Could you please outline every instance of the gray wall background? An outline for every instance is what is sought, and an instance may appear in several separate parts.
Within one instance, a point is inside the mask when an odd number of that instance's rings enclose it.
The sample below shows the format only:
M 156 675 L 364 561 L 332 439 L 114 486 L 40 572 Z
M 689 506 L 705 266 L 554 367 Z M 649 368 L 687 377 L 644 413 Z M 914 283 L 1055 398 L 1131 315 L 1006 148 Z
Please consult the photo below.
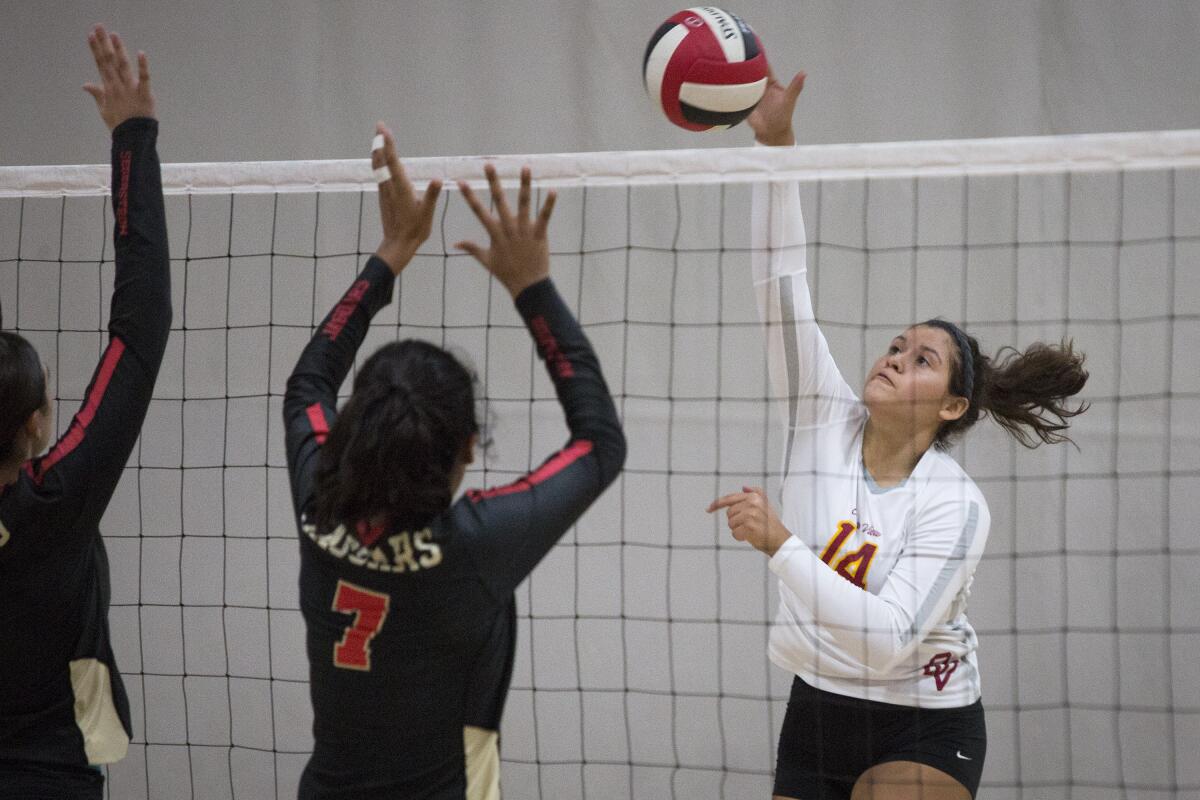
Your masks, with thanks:
M 125 0 L 4 0 L 0 5 L 0 164 L 93 163 L 103 157 L 103 131 L 80 85 L 95 73 L 83 38 L 90 24 L 102 20 L 148 54 L 165 129 L 160 151 L 167 162 L 340 158 L 364 156 L 375 119 L 391 121 L 405 153 L 419 156 L 729 146 L 747 141 L 747 130 L 698 136 L 672 127 L 649 103 L 639 81 L 646 40 L 658 24 L 684 3 L 625 0 L 509 0 L 500 3 L 339 0 Z M 810 74 L 798 127 L 803 141 L 813 143 L 934 139 L 1200 127 L 1200 4 L 1192 0 L 911 0 L 741 0 L 728 6 L 754 26 L 781 77 L 803 66 Z

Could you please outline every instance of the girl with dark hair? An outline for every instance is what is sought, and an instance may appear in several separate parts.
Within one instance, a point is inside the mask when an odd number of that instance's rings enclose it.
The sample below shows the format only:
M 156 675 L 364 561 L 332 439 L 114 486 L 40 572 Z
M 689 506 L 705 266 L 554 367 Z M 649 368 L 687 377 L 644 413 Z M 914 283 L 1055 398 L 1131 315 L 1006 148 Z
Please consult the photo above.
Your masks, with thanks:
M 781 517 L 776 515 L 759 487 L 715 499 L 708 511 L 725 510 L 732 535 L 767 554 L 779 581 L 780 602 L 768 649 L 773 662 L 795 675 L 778 747 L 774 797 L 807 800 L 961 800 L 976 796 L 987 746 L 976 653 L 977 639 L 965 613 L 970 584 L 986 542 L 990 519 L 983 493 L 944 450 L 986 414 L 1026 446 L 1066 441 L 1067 420 L 1085 410 L 1067 401 L 1084 387 L 1083 357 L 1070 345 L 1034 344 L 1022 353 L 1009 349 L 993 360 L 982 353 L 977 341 L 952 323 L 936 319 L 913 325 L 896 336 L 870 369 L 860 400 L 839 373 L 816 322 L 806 282 L 805 239 L 797 185 L 780 183 L 755 188 L 753 218 L 760 311 L 767 326 L 770 370 L 777 393 L 789 398 Z M 794 145 L 791 117 L 805 78 L 800 72 L 786 88 L 771 78 L 764 98 L 749 119 L 759 144 Z
M 139 53 L 135 73 L 120 38 L 98 25 L 87 38 L 102 80 L 86 85 L 112 135 L 112 200 L 114 209 L 115 284 L 108 327 L 110 338 L 80 408 L 58 442 L 43 456 L 53 428 L 48 375 L 33 347 L 17 333 L 0 332 L 0 585 L 4 593 L 0 611 L 0 798 L 101 798 L 103 778 L 98 766 L 123 759 L 131 733 L 129 705 L 111 647 L 108 625 L 110 584 L 106 551 L 98 527 L 141 429 L 166 345 L 172 316 L 167 236 L 156 142 L 157 127 L 146 56 Z
M 625 457 L 625 441 L 595 354 L 549 278 L 548 225 L 555 198 L 551 192 L 537 218 L 530 218 L 530 171 L 523 171 L 516 215 L 510 212 L 494 168 L 486 169 L 496 213 L 491 215 L 464 183 L 459 189 L 492 238 L 488 249 L 466 241 L 457 246 L 477 258 L 509 291 L 544 360 L 566 417 L 571 440 L 537 469 L 510 485 L 471 491 L 452 503 L 475 449 L 479 428 L 475 413 L 474 376 L 446 351 L 421 341 L 386 344 L 363 363 L 344 408 L 336 410 L 337 394 L 375 313 L 390 302 L 394 282 L 430 231 L 440 185 L 435 180 L 418 201 L 397 157 L 392 136 L 381 124 L 372 162 L 390 176 L 378 186 L 385 241 L 321 325 L 290 376 L 284 404 L 288 464 L 301 539 L 301 607 L 306 622 L 314 721 L 314 751 L 301 780 L 300 798 L 499 798 L 498 730 L 515 654 L 515 588 L 617 475 Z

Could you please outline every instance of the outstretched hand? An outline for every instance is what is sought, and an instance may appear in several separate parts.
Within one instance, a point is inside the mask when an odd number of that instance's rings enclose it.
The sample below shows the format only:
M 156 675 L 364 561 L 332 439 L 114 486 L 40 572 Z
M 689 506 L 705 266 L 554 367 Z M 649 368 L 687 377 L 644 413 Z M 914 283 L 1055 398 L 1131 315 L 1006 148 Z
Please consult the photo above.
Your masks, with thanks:
M 100 84 L 86 83 L 83 87 L 95 100 L 102 119 L 111 131 L 123 122 L 134 117 L 155 117 L 155 101 L 150 89 L 150 79 L 147 56 L 142 52 L 137 53 L 138 70 L 135 77 L 121 38 L 115 32 L 110 35 L 102 25 L 97 24 L 87 38 L 99 72 Z
M 755 133 L 757 142 L 767 145 L 794 145 L 795 141 L 792 122 L 796 103 L 805 83 L 806 74 L 802 71 L 797 73 L 786 87 L 777 80 L 771 71 L 768 75 L 768 83 L 763 96 L 748 119 L 748 123 Z
M 388 264 L 394 274 L 398 275 L 407 266 L 420 246 L 430 236 L 433 216 L 442 185 L 440 180 L 431 180 L 419 201 L 399 159 L 393 135 L 383 123 L 378 122 L 376 132 L 383 137 L 383 147 L 372 151 L 372 167 L 378 169 L 386 166 L 389 177 L 378 184 L 378 190 L 383 240 L 375 254 Z
M 725 495 L 713 501 L 707 509 L 710 514 L 725 508 L 730 531 L 736 540 L 747 542 L 766 555 L 773 556 L 791 535 L 782 523 L 766 498 L 764 490 L 758 487 L 744 487 L 742 492 Z
M 536 219 L 531 219 L 531 174 L 528 167 L 522 168 L 517 211 L 515 215 L 510 210 L 494 166 L 487 164 L 485 170 L 495 210 L 494 214 L 486 210 L 467 182 L 459 181 L 458 186 L 465 199 L 490 236 L 490 246 L 486 250 L 479 244 L 468 241 L 457 242 L 455 247 L 472 255 L 505 286 L 514 299 L 525 289 L 549 276 L 549 250 L 546 231 L 557 198 L 555 192 L 549 191 Z

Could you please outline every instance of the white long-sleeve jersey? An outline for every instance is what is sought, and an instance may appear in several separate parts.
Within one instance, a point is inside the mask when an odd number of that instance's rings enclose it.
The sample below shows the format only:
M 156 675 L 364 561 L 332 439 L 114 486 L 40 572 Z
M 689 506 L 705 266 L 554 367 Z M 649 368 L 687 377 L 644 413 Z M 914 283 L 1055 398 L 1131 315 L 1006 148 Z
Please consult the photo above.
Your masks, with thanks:
M 773 557 L 769 566 L 779 579 L 780 603 L 770 637 L 771 660 L 819 689 L 870 700 L 920 707 L 960 707 L 973 703 L 982 693 L 976 659 L 977 638 L 965 614 L 971 581 L 987 540 L 990 518 L 986 501 L 974 482 L 950 456 L 931 447 L 904 483 L 884 490 L 876 485 L 863 464 L 862 442 L 868 411 L 839 372 L 815 319 L 806 279 L 805 235 L 798 188 L 793 182 L 756 186 L 753 201 L 754 276 L 761 317 L 767 326 L 770 372 L 776 396 L 788 397 L 781 520 L 792 535 Z

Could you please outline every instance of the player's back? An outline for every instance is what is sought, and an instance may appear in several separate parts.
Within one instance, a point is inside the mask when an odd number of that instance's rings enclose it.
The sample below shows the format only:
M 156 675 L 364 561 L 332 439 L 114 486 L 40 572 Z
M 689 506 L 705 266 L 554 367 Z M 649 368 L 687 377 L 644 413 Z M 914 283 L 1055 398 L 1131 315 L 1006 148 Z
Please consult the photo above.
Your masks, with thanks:
M 306 624 L 316 744 L 302 786 L 301 797 L 462 797 L 465 790 L 464 731 L 467 704 L 502 703 L 511 670 L 514 623 L 511 595 L 499 599 L 484 584 L 470 549 L 470 515 L 459 513 L 457 504 L 419 531 L 365 529 L 351 535 L 343 526 L 322 537 L 306 524 L 302 538 L 301 605 Z

